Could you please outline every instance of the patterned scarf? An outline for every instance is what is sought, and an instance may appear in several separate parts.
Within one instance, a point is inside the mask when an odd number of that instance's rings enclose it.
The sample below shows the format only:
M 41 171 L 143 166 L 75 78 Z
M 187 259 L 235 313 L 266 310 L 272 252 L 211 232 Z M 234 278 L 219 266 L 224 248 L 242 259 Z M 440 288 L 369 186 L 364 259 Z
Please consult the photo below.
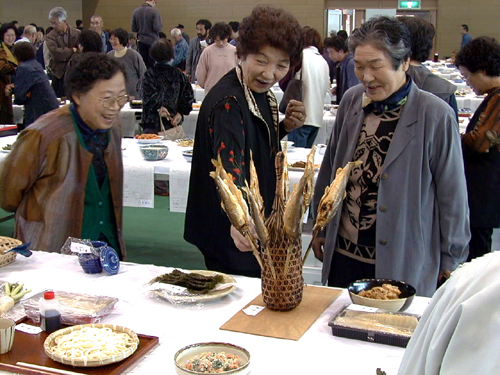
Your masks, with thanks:
M 374 101 L 367 96 L 366 93 L 363 93 L 362 104 L 363 111 L 367 114 L 372 112 L 377 115 L 384 113 L 382 112 L 391 111 L 402 106 L 406 103 L 408 94 L 411 88 L 412 78 L 408 75 L 406 75 L 407 82 L 400 89 L 384 100 L 379 102 Z
M 7 60 L 16 66 L 20 65 L 19 64 L 18 61 L 14 56 L 11 51 L 11 47 L 4 43 L 0 43 L 0 48 L 3 48 L 7 56 Z

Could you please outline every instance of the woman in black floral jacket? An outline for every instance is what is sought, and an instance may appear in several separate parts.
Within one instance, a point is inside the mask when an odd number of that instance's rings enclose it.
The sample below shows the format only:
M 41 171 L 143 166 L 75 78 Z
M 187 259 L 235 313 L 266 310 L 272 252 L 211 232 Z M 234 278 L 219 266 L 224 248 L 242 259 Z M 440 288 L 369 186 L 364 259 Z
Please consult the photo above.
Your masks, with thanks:
M 260 277 L 260 268 L 250 250 L 250 245 L 238 231 L 232 230 L 227 215 L 223 212 L 214 182 L 208 173 L 214 169 L 210 160 L 220 155 L 226 171 L 232 174 L 236 185 L 243 186 L 249 179 L 249 161 L 252 153 L 259 180 L 260 189 L 264 202 L 266 217 L 270 214 L 275 194 L 276 180 L 275 157 L 280 148 L 279 140 L 292 130 L 303 125 L 306 115 L 304 106 L 300 101 L 291 100 L 286 111 L 285 119 L 279 123 L 277 101 L 270 88 L 287 73 L 290 64 L 296 64 L 302 50 L 301 27 L 292 15 L 280 9 L 269 7 L 258 7 L 241 23 L 237 46 L 237 53 L 241 63 L 221 78 L 204 99 L 197 122 L 187 207 L 184 238 L 189 242 L 197 246 L 204 255 L 207 268 L 211 270 L 254 277 Z
M 169 61 L 173 58 L 173 48 L 171 43 L 165 39 L 160 39 L 151 46 L 150 55 L 156 62 L 153 67 L 148 69 L 144 76 L 142 84 L 142 126 L 145 133 L 158 133 L 160 130 L 159 113 L 165 118 L 163 122 L 165 130 L 182 124 L 184 114 L 189 116 L 194 100 L 194 95 L 192 87 L 188 79 L 179 69 L 169 65 Z

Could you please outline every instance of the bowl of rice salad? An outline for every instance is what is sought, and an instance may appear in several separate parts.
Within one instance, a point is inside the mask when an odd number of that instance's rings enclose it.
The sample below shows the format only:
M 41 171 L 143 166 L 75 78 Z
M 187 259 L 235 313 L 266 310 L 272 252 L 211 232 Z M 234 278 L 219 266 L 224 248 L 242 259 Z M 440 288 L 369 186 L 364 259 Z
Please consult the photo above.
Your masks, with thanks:
M 174 357 L 175 368 L 178 375 L 207 374 L 218 374 L 216 373 L 244 375 L 248 374 L 250 362 L 250 354 L 246 349 L 232 344 L 216 342 L 209 342 L 193 344 L 185 347 L 177 352 Z

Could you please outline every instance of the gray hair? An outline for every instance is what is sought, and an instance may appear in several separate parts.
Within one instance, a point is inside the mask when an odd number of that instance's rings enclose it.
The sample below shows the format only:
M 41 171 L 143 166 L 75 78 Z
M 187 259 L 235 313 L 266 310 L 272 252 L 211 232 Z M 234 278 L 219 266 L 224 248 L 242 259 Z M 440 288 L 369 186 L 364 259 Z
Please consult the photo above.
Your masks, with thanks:
M 37 31 L 36 27 L 32 25 L 27 25 L 24 29 L 23 34 L 26 35 L 32 35 L 36 33 Z
M 60 7 L 54 7 L 49 13 L 49 20 L 52 18 L 57 18 L 59 22 L 60 22 L 64 21 L 68 19 L 67 12 L 64 8 Z
M 349 50 L 354 54 L 357 47 L 361 46 L 368 45 L 383 51 L 392 61 L 393 69 L 397 70 L 402 63 L 410 57 L 411 53 L 411 43 L 410 34 L 407 28 L 395 18 L 391 17 L 382 16 L 371 19 L 363 24 L 349 39 Z
M 100 22 L 103 22 L 103 18 L 101 16 L 97 15 L 94 15 L 90 17 L 90 21 L 92 21 L 94 19 L 98 18 Z
M 182 31 L 180 29 L 176 28 L 175 28 L 171 30 L 171 35 L 174 36 L 174 35 L 177 36 L 182 36 Z

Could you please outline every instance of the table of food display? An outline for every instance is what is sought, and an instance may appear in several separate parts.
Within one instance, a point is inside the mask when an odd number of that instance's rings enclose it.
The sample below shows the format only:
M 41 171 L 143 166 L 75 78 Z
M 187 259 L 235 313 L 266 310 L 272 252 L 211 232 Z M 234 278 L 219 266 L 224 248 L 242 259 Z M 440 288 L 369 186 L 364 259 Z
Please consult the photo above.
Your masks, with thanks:
M 285 312 L 271 311 L 266 308 L 253 317 L 241 313 L 261 292 L 261 279 L 223 275 L 223 283 L 230 282 L 229 288 L 184 298 L 170 298 L 171 295 L 160 294 L 149 283 L 157 277 L 175 271 L 171 268 L 122 262 L 116 275 L 111 276 L 105 272 L 93 274 L 84 273 L 77 256 L 34 251 L 29 259 L 18 255 L 16 260 L 2 268 L 0 279 L 2 290 L 5 282 L 20 283 L 31 290 L 6 316 L 30 325 L 36 325 L 32 320 L 22 318 L 25 313 L 33 314 L 31 303 L 45 290 L 52 289 L 58 295 L 66 296 L 66 307 L 85 301 L 79 312 L 83 317 L 109 325 L 113 329 L 124 330 L 113 326 L 125 327 L 126 332 L 132 331 L 139 336 L 139 354 L 115 363 L 96 368 L 63 365 L 45 356 L 44 351 L 45 333 L 28 334 L 17 331 L 12 352 L 0 355 L 0 368 L 29 375 L 29 370 L 19 368 L 15 358 L 20 358 L 20 362 L 49 367 L 38 374 L 56 374 L 49 369 L 58 368 L 82 374 L 112 374 L 124 372 L 130 374 L 180 374 L 174 364 L 174 357 L 181 348 L 197 343 L 216 342 L 232 344 L 246 350 L 250 357 L 250 366 L 240 373 L 261 374 L 360 374 L 375 375 L 378 367 L 389 375 L 396 374 L 405 349 L 399 347 L 333 336 L 329 321 L 350 302 L 348 291 L 305 285 L 302 303 L 293 310 Z M 315 310 L 320 303 L 324 304 L 302 334 L 291 339 L 277 338 L 278 326 L 292 330 L 310 310 Z M 415 297 L 406 313 L 420 315 L 428 304 L 429 298 Z M 269 324 L 261 328 L 261 334 L 242 333 L 265 315 Z M 95 314 L 95 296 L 101 296 L 99 304 L 113 301 L 114 308 Z M 20 342 L 30 342 L 30 350 L 39 354 L 26 355 Z M 239 317 L 242 327 L 229 324 Z M 319 296 L 314 305 L 309 297 L 314 294 Z M 329 292 L 336 296 L 329 299 L 325 297 Z M 160 340 L 156 346 L 156 336 Z

